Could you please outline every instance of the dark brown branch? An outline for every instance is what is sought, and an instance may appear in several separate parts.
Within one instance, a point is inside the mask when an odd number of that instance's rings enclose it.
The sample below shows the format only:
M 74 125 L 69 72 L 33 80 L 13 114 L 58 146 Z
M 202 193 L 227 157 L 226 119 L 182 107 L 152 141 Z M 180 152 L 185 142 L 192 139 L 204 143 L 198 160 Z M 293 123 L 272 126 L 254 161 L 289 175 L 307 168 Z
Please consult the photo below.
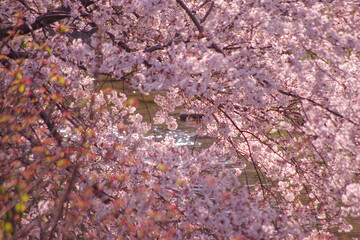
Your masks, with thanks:
M 208 10 L 205 15 L 201 20 L 200 23 L 206 22 L 205 21 L 209 15 L 212 10 L 214 6 L 214 2 L 211 2 L 211 4 Z
M 21 35 L 26 34 L 54 23 L 63 19 L 71 17 L 70 13 L 71 9 L 63 7 L 60 7 L 51 12 L 46 13 L 37 17 L 35 21 L 35 22 L 30 25 L 29 25 L 25 23 L 17 27 L 11 26 L 10 26 L 0 29 L 0 40 L 2 40 L 7 37 L 11 36 L 13 31 L 20 33 Z M 93 2 L 89 0 L 81 0 L 80 2 L 86 7 L 92 4 Z
M 60 219 L 61 218 L 64 207 L 64 204 L 68 199 L 72 189 L 75 184 L 78 170 L 78 165 L 76 165 L 73 169 L 70 181 L 67 188 L 59 202 L 57 211 L 56 212 L 56 216 L 55 216 L 53 225 L 49 234 L 49 235 L 48 239 L 52 239 L 54 232 L 57 226 L 57 224 Z
M 108 194 L 101 189 L 98 185 L 98 184 L 95 183 L 93 186 L 93 191 L 94 195 L 100 199 L 104 204 L 108 204 L 112 202 L 112 201 L 116 199 L 116 198 Z
M 186 6 L 182 0 L 177 0 L 177 3 L 184 9 L 196 26 L 198 30 L 201 33 L 199 34 L 203 34 L 204 32 L 203 26 L 200 23 L 197 19 L 193 14 L 190 9 Z
M 38 12 L 31 8 L 26 4 L 24 0 L 16 0 L 19 2 L 28 10 L 32 12 L 34 12 L 38 13 Z
M 186 12 L 194 23 L 198 30 L 200 34 L 200 35 L 204 36 L 204 29 L 203 27 L 198 20 L 194 15 L 190 9 L 186 6 L 182 0 L 177 0 L 177 2 Z M 209 48 L 213 48 L 216 51 L 224 55 L 225 57 L 225 53 L 219 48 L 217 44 L 213 43 L 212 43 Z M 213 1 L 212 4 L 210 7 L 210 8 L 203 19 L 204 22 L 207 17 L 207 16 L 210 12 L 213 6 Z
M 215 49 L 216 52 L 220 53 L 225 56 L 225 53 L 221 50 L 223 49 L 219 49 L 221 48 L 219 47 L 214 43 L 212 43 L 209 48 L 211 48 Z
M 80 0 L 81 4 L 85 7 L 87 7 L 92 4 L 95 3 L 91 0 Z
M 11 49 L 9 53 L 8 55 L 7 53 L 7 57 L 11 58 L 15 60 L 15 59 L 24 58 L 28 58 L 29 54 L 26 52 L 14 51 Z
M 231 44 L 227 46 L 224 47 L 223 50 L 236 50 L 242 48 L 244 48 L 244 45 L 241 44 L 250 44 L 250 42 L 245 41 L 243 42 Z
M 201 5 L 196 8 L 197 9 L 199 9 L 205 6 L 210 0 L 205 0 Z
M 54 137 L 58 144 L 61 145 L 62 141 L 62 137 L 61 136 L 58 132 L 55 126 L 55 125 L 50 118 L 50 114 L 48 110 L 46 111 L 44 111 L 40 112 L 40 116 L 43 120 L 46 125 L 47 125 L 48 129 L 53 137 Z
M 70 17 L 70 9 L 64 8 L 60 8 L 52 12 L 47 13 L 36 18 L 35 22 L 33 24 L 29 25 L 25 23 L 20 26 L 17 27 L 11 26 L 0 29 L 0 40 L 12 35 L 13 30 L 14 31 L 18 32 L 23 35 L 31 32 L 58 21 L 62 20 L 62 19 Z
M 120 41 L 117 42 L 118 46 L 124 49 L 125 49 L 125 51 L 129 53 L 133 51 L 132 49 L 128 47 L 126 43 L 120 40 Z M 111 33 L 107 31 L 106 33 L 110 38 L 115 43 L 116 40 L 114 35 Z
M 159 45 L 152 46 L 145 49 L 144 52 L 152 52 L 157 50 L 161 50 L 165 49 L 165 48 L 170 46 L 172 43 L 172 41 L 170 41 L 168 42 L 163 45 L 157 44 Z

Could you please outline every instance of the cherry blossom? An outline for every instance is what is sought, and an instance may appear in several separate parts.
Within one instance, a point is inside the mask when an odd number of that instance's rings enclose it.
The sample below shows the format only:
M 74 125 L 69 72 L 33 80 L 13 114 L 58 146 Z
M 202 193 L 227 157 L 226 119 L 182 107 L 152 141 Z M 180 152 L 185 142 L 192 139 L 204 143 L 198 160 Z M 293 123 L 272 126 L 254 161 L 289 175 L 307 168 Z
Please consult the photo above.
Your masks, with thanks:
M 45 0 L 24 1 L 4 0 L 0 5 L 0 239 L 82 239 L 329 239 L 339 232 L 350 232 L 353 228 L 348 219 L 359 217 L 360 203 L 360 114 L 359 55 L 360 9 L 357 1 L 204 0 L 65 0 L 61 1 Z M 155 128 L 162 124 L 172 131 L 179 127 L 173 112 L 180 106 L 186 114 L 201 116 L 192 121 L 199 137 L 207 136 L 214 141 L 209 147 L 194 150 L 193 146 L 179 146 L 171 136 L 161 140 L 151 137 Z M 123 93 L 102 86 L 108 82 L 126 84 L 144 95 L 156 94 L 154 101 L 160 109 L 150 113 L 152 122 L 145 122 L 142 115 L 136 112 L 136 104 Z

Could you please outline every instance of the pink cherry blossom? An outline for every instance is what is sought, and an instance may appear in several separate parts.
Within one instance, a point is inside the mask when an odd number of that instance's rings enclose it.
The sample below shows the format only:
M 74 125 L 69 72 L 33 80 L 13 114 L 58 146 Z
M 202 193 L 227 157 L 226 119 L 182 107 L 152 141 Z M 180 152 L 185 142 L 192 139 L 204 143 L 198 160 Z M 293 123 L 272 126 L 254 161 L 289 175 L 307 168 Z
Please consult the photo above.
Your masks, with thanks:
M 292 239 L 328 239 L 360 228 L 351 221 L 360 214 L 360 116 L 359 53 L 360 13 L 357 1 L 283 1 L 251 0 L 247 1 L 219 0 L 131 0 L 111 1 L 85 0 L 61 1 L 47 0 L 23 1 L 3 0 L 0 6 L 0 239 Z M 179 131 L 176 113 L 180 107 L 183 114 L 198 116 L 188 120 L 196 130 L 196 140 L 206 138 L 212 143 L 198 149 L 195 143 L 180 146 L 172 136 L 156 138 L 156 129 L 160 127 L 172 132 Z M 138 101 L 124 94 L 121 86 L 132 87 L 145 96 L 152 94 L 158 107 L 156 111 L 148 110 L 151 120 L 148 124 L 136 109 Z

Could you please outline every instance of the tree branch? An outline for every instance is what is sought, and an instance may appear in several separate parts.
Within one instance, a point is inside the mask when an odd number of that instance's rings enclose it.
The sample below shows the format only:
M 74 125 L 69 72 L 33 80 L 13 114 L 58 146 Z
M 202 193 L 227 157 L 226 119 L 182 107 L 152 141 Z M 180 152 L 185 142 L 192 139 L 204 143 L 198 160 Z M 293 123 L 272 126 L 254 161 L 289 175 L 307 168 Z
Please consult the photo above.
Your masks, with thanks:
M 53 23 L 61 20 L 65 18 L 69 18 L 71 16 L 70 13 L 71 9 L 66 7 L 60 7 L 51 12 L 46 13 L 37 17 L 35 21 L 35 22 L 30 25 L 29 25 L 25 23 L 18 27 L 10 26 L 0 29 L 0 40 L 1 40 L 9 36 L 12 36 L 13 32 L 13 31 L 18 32 L 22 35 L 36 30 Z M 80 1 L 84 7 L 86 7 L 94 3 L 92 2 L 94 1 L 86 0 L 80 0 Z
M 73 170 L 72 173 L 70 181 L 67 188 L 59 202 L 58 208 L 56 212 L 56 215 L 54 219 L 53 225 L 49 234 L 48 240 L 52 239 L 53 235 L 57 225 L 57 223 L 60 219 L 61 218 L 64 207 L 64 204 L 67 200 L 74 185 L 76 181 L 76 177 L 78 170 L 78 165 L 76 165 Z
M 13 31 L 19 32 L 21 35 L 26 34 L 32 31 L 34 31 L 48 25 L 61 20 L 65 18 L 70 17 L 70 9 L 66 8 L 58 8 L 58 9 L 52 12 L 47 13 L 36 18 L 35 22 L 33 24 L 29 25 L 25 23 L 20 26 L 17 27 L 11 26 L 0 29 L 0 40 L 1 40 L 9 36 L 11 36 Z
M 200 23 L 202 23 L 206 20 L 210 13 L 213 8 L 214 4 L 214 2 L 211 2 L 211 4 L 208 10 L 205 15 L 201 20 Z
M 198 30 L 201 33 L 199 34 L 203 34 L 204 33 L 204 29 L 203 27 L 197 19 L 193 14 L 190 9 L 186 6 L 182 0 L 177 0 L 177 3 L 184 9 L 196 26 Z
M 278 92 L 285 95 L 294 97 L 300 100 L 305 100 L 309 102 L 314 105 L 319 107 L 336 116 L 346 120 L 351 123 L 357 126 L 360 126 L 360 124 L 359 124 L 348 118 L 333 110 L 329 109 L 329 107 L 325 107 L 322 105 L 313 100 L 308 98 L 302 97 L 294 93 L 284 91 L 280 89 L 279 88 Z
M 211 48 L 215 49 L 216 52 L 220 53 L 224 56 L 226 56 L 224 52 L 219 48 L 221 47 L 219 47 L 214 43 L 213 43 L 207 48 Z
M 50 112 L 47 110 L 40 112 L 40 116 L 43 120 L 46 125 L 47 125 L 48 129 L 51 134 L 55 139 L 59 145 L 60 146 L 62 142 L 62 137 L 57 130 L 54 123 L 51 121 L 50 116 Z
M 19 2 L 28 10 L 32 12 L 38 13 L 40 13 L 31 8 L 26 4 L 24 0 L 16 0 Z
M 170 41 L 168 42 L 163 45 L 157 44 L 159 45 L 152 46 L 145 49 L 144 52 L 152 52 L 157 50 L 161 50 L 165 49 L 165 48 L 170 46 L 172 43 L 172 41 Z

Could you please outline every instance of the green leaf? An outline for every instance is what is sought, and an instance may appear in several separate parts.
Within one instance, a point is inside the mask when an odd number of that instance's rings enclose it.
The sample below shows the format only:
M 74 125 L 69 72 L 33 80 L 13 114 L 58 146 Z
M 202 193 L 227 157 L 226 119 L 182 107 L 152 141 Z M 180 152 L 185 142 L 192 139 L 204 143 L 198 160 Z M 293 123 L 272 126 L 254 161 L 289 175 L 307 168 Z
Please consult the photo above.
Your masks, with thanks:
M 27 48 L 28 45 L 24 40 L 21 42 L 21 46 L 25 48 Z
M 77 107 L 81 109 L 82 108 L 83 108 L 87 105 L 87 101 L 83 99 L 79 100 L 77 103 Z

